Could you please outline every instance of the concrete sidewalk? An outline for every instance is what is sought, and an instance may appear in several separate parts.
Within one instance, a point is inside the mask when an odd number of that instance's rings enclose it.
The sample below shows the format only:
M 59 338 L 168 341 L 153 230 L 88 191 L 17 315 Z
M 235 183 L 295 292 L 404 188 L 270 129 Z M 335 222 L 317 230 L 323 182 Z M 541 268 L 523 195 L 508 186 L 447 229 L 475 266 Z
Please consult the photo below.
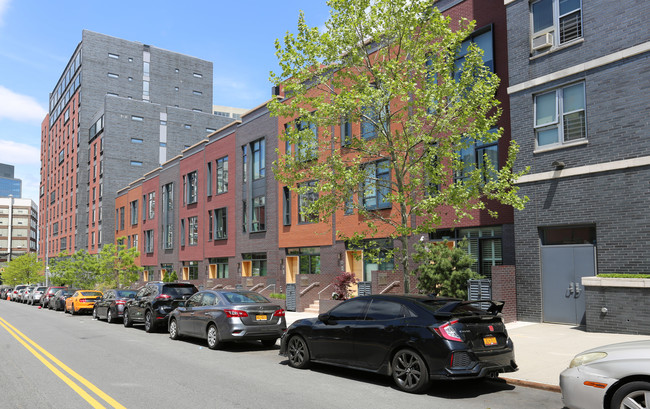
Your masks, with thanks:
M 650 336 L 598 333 L 591 333 L 577 327 L 568 325 L 521 322 L 506 323 L 509 335 L 513 341 L 515 348 L 515 357 L 519 368 L 517 372 L 500 375 L 510 383 L 540 388 L 559 392 L 559 374 L 568 367 L 574 356 L 585 350 L 613 343 L 642 340 L 650 340 Z M 287 325 L 299 319 L 315 317 L 313 313 L 286 312 Z

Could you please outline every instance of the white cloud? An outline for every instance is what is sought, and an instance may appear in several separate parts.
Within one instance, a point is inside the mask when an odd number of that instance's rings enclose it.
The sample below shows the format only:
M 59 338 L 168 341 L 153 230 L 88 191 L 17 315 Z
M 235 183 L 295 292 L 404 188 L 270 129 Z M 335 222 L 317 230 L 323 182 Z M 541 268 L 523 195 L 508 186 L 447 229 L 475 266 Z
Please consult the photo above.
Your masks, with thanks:
M 7 11 L 10 0 L 0 0 L 0 26 L 2 26 L 4 21 L 4 16 Z
M 0 85 L 0 119 L 4 118 L 12 120 L 29 122 L 30 121 L 36 121 L 41 122 L 47 113 L 46 109 L 39 105 L 35 99 L 29 96 L 18 94 Z M 0 5 L 3 0 L 0 0 Z
M 8 140 L 0 140 L 0 163 L 3 163 L 15 165 L 21 164 L 22 165 L 37 165 L 40 169 L 40 148 L 33 146 Z

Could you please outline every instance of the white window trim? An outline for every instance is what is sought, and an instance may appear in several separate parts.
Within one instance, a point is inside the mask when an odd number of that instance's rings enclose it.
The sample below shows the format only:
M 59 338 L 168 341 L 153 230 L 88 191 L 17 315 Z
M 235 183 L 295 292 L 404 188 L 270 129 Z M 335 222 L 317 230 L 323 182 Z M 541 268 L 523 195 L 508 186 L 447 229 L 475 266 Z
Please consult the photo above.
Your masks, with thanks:
M 587 115 L 586 88 L 584 80 L 579 82 L 568 83 L 550 90 L 534 94 L 533 105 L 533 126 L 535 134 L 535 144 L 534 153 L 538 152 L 582 144 L 588 142 Z M 564 141 L 564 127 L 563 116 L 580 111 L 585 112 L 585 129 L 584 138 L 568 141 Z M 550 123 L 539 126 L 536 125 L 537 111 L 537 97 L 543 95 L 551 93 L 555 92 L 555 108 L 556 118 L 555 122 Z M 562 91 L 567 88 L 581 83 L 583 87 L 583 95 L 584 107 L 582 110 L 567 112 L 563 112 L 563 95 Z M 551 128 L 556 125 L 558 132 L 558 143 L 543 145 L 538 145 L 537 131 Z

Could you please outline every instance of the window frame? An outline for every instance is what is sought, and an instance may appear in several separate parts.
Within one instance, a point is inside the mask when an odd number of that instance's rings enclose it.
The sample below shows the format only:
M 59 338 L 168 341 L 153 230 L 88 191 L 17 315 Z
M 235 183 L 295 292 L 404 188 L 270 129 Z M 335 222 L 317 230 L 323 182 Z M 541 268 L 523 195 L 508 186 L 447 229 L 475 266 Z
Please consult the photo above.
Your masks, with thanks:
M 533 95 L 533 124 L 535 135 L 535 151 L 550 149 L 583 143 L 588 140 L 587 117 L 586 109 L 587 105 L 586 96 L 586 83 L 582 81 L 563 85 L 550 90 L 544 91 Z M 555 93 L 555 120 L 541 124 L 537 124 L 538 118 L 538 98 Z M 564 116 L 566 116 L 582 112 L 583 137 L 577 138 L 567 141 L 565 139 L 566 133 Z M 567 89 L 578 85 L 582 86 L 582 107 L 581 109 L 564 112 L 565 99 L 564 92 Z M 557 141 L 551 143 L 539 144 L 539 134 L 553 129 L 557 129 Z
M 536 0 L 530 2 L 529 8 L 530 24 L 530 48 L 535 53 L 543 53 L 555 49 L 563 47 L 574 42 L 584 39 L 583 18 L 583 7 L 582 0 L 577 0 L 580 6 L 570 11 L 560 15 L 560 0 Z M 539 29 L 535 32 L 535 18 L 534 7 L 545 1 L 551 2 L 552 24 Z M 577 32 L 576 36 L 562 42 L 562 20 L 576 13 L 578 14 Z M 553 45 L 540 48 L 536 50 L 533 47 L 533 40 L 550 33 L 553 35 Z
M 361 192 L 361 204 L 365 210 L 377 210 L 388 209 L 392 207 L 392 202 L 379 199 L 388 197 L 391 193 L 392 173 L 389 160 L 384 159 L 376 161 L 370 162 L 363 165 L 363 171 L 366 175 L 363 184 Z M 374 190 L 374 195 L 370 196 L 367 194 L 369 188 L 367 187 L 371 182 L 374 186 L 370 189 Z M 368 201 L 369 197 L 374 197 L 375 204 L 369 206 Z M 374 175 L 370 176 L 368 171 L 371 167 L 374 168 Z M 382 180 L 387 180 L 387 186 L 380 186 Z M 384 163 L 388 165 L 385 168 L 383 165 Z M 387 179 L 381 176 L 386 175 L 387 175 Z M 377 172 L 382 169 L 381 174 Z
M 227 212 L 227 207 L 223 207 L 214 210 L 213 215 L 213 240 L 223 240 L 228 238 L 227 229 L 228 225 Z

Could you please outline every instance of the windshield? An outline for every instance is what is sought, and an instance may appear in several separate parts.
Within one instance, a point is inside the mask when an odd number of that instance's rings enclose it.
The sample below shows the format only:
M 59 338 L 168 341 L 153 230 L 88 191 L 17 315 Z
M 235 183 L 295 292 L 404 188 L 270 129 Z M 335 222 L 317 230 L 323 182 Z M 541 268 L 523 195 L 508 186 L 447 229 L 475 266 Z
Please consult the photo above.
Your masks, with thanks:
M 221 293 L 229 302 L 234 304 L 247 303 L 270 303 L 270 301 L 264 297 L 259 294 L 254 292 L 238 293 L 231 292 Z

